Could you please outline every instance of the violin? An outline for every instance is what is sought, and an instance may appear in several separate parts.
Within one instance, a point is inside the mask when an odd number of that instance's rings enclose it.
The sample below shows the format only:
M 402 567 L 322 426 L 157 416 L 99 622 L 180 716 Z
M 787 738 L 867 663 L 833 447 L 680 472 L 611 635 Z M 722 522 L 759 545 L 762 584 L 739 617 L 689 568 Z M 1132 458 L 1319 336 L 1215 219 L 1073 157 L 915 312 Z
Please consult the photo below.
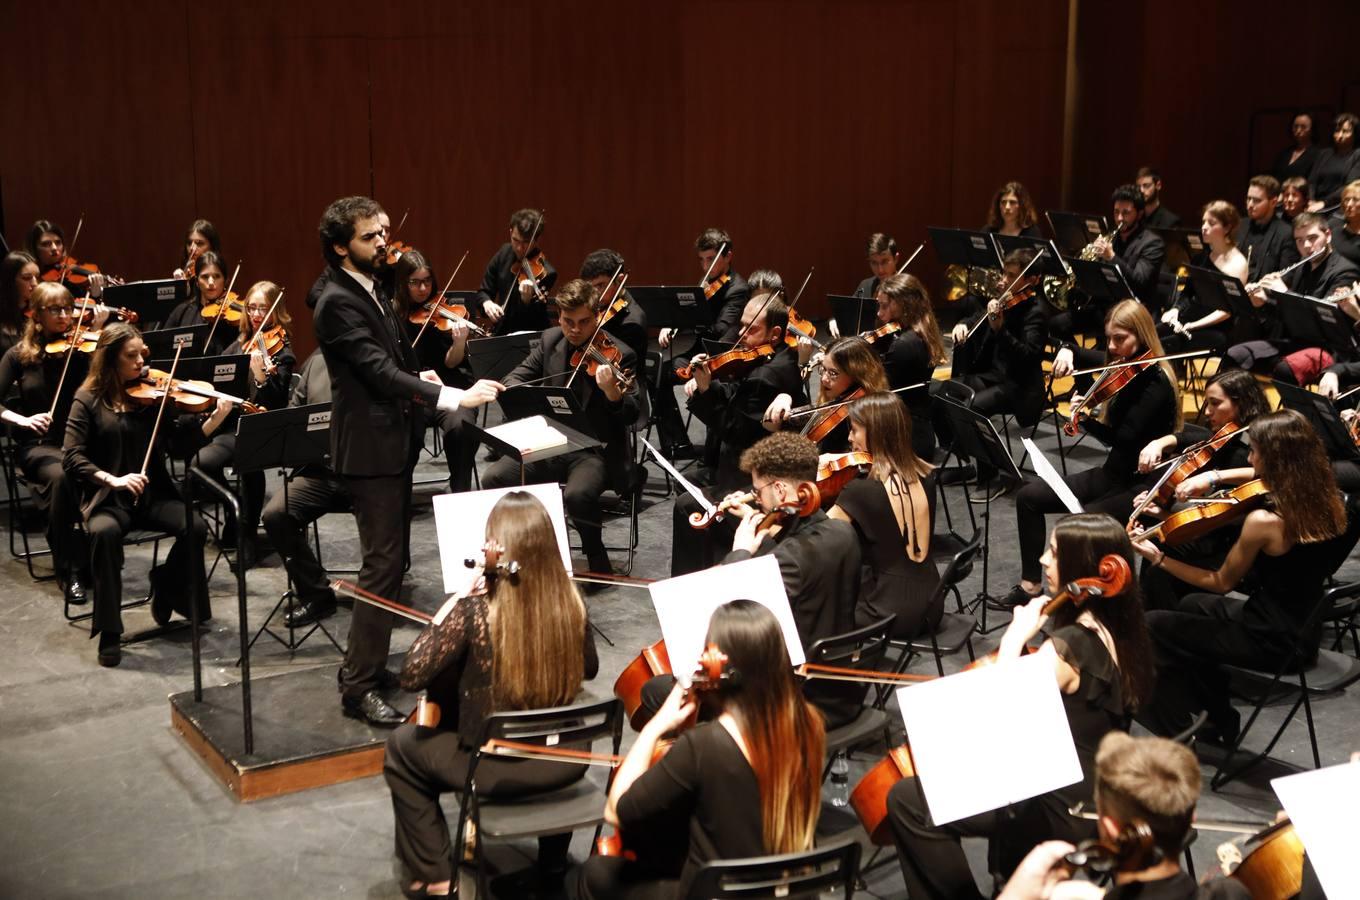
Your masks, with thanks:
M 1261 506 L 1270 491 L 1261 479 L 1256 479 L 1204 498 L 1207 502 L 1203 502 L 1172 513 L 1154 526 L 1137 534 L 1130 534 L 1131 540 L 1137 541 L 1155 538 L 1165 545 L 1174 546 L 1195 540 L 1214 530 L 1239 521 Z
M 91 353 L 96 349 L 101 331 L 84 331 L 74 327 L 70 331 L 64 334 L 59 338 L 47 343 L 44 348 L 46 353 L 52 355 L 66 354 L 73 348 L 78 351 L 84 353 Z
M 745 375 L 759 364 L 774 356 L 776 348 L 769 343 L 753 348 L 738 347 L 705 359 L 698 363 L 676 369 L 676 377 L 683 381 L 690 380 L 696 365 L 701 366 L 708 371 L 712 377 L 721 379 L 728 378 L 736 379 Z
M 627 307 L 629 303 L 628 297 L 620 290 L 613 301 L 600 314 L 600 322 L 601 326 L 605 325 L 617 315 L 623 312 Z
M 412 309 L 408 316 L 408 321 L 412 324 L 424 326 L 428 320 L 433 327 L 442 332 L 448 332 L 455 324 L 464 323 L 472 334 L 483 337 L 487 336 L 487 332 L 472 321 L 466 305 L 445 300 L 436 301 L 432 300 Z
M 148 405 L 159 402 L 168 395 L 180 411 L 188 413 L 203 413 L 212 408 L 217 400 L 226 399 L 247 413 L 262 412 L 264 408 L 246 399 L 223 393 L 216 390 L 207 382 L 171 378 L 169 373 L 149 367 L 144 376 L 124 386 L 129 399 Z
M 1176 487 L 1209 464 L 1214 454 L 1220 449 L 1235 435 L 1242 431 L 1242 427 L 1236 423 L 1230 422 L 1221 427 L 1212 437 L 1188 449 L 1179 457 L 1179 461 L 1159 482 L 1155 490 L 1149 493 L 1150 501 L 1165 509 L 1169 507 L 1174 500 Z
M 864 340 L 871 345 L 881 338 L 899 333 L 903 330 L 903 326 L 898 321 L 893 321 L 871 330 L 860 333 L 858 337 Z
M 82 312 L 79 317 L 81 324 L 89 324 L 101 312 L 106 313 L 108 319 L 120 320 L 135 325 L 139 320 L 139 313 L 126 308 L 113 308 L 97 305 Z
M 998 318 L 1006 312 L 1019 304 L 1028 300 L 1035 295 L 1035 287 L 1031 285 L 1019 290 L 1004 292 L 998 300 L 1001 306 L 1001 310 L 994 318 Z M 974 324 L 965 337 L 965 341 L 972 337 L 981 327 L 983 323 L 993 318 L 992 314 L 987 313 Z
M 731 280 L 731 274 L 726 273 L 711 280 L 706 280 L 703 288 L 706 299 L 710 300 L 726 286 Z
M 386 254 L 386 261 L 389 266 L 394 266 L 404 254 L 411 251 L 414 247 L 399 240 L 395 240 L 388 244 Z
M 815 443 L 819 443 L 833 432 L 848 418 L 851 402 L 867 395 L 862 385 L 834 402 L 829 410 L 818 415 L 815 407 L 791 411 L 789 416 L 806 414 L 810 415 L 809 420 L 800 433 Z
M 275 326 L 260 333 L 257 337 L 256 345 L 261 345 L 266 357 L 273 357 L 283 350 L 289 343 L 288 335 L 283 325 L 277 323 Z
M 898 781 L 916 774 L 909 745 L 905 744 L 890 750 L 886 756 L 867 771 L 850 795 L 850 803 L 872 843 L 878 846 L 890 846 L 893 840 L 888 821 L 887 799 L 890 791 Z M 1068 601 L 1080 605 L 1093 597 L 1117 595 L 1126 590 L 1133 578 L 1132 568 L 1121 554 L 1107 554 L 1099 561 L 1096 576 L 1076 579 L 1064 585 L 1057 595 L 1044 605 L 1043 614 L 1050 615 Z M 994 654 L 969 664 L 964 671 L 995 663 L 997 658 Z M 915 680 L 931 680 L 936 676 L 915 676 Z
M 873 456 L 866 452 L 854 451 L 840 454 L 825 454 L 820 457 L 816 482 L 818 490 L 824 502 L 834 498 L 868 466 L 873 463 Z
M 622 391 L 630 391 L 633 385 L 633 375 L 626 371 L 622 365 L 622 352 L 609 335 L 598 328 L 595 336 L 583 347 L 574 351 L 569 361 L 574 370 L 579 369 L 584 364 L 587 375 L 594 377 L 602 365 L 613 368 Z
M 237 294 L 233 291 L 228 291 L 223 298 L 205 305 L 201 307 L 201 316 L 205 322 L 214 322 L 220 318 L 230 323 L 238 323 L 244 313 L 244 307 Z
M 546 258 L 540 248 L 535 247 L 522 259 L 512 265 L 512 274 L 516 274 L 518 283 L 522 284 L 526 282 L 530 283 L 536 298 L 544 302 L 548 299 L 544 293 L 540 283 L 546 274 Z
M 1113 367 L 1106 368 L 1092 385 L 1088 393 L 1082 396 L 1081 400 L 1071 408 L 1069 421 L 1063 424 L 1063 431 L 1070 436 L 1077 436 L 1080 417 L 1089 415 L 1091 409 L 1110 400 L 1150 365 L 1157 361 L 1152 350 L 1149 349 L 1129 360 L 1117 361 Z
M 79 263 L 76 259 L 68 254 L 64 256 L 58 264 L 42 273 L 41 280 L 47 282 L 65 282 L 76 285 L 85 285 L 91 275 L 102 274 L 98 265 L 92 262 Z
M 819 348 L 824 346 L 815 339 L 816 331 L 816 326 L 803 317 L 791 307 L 788 311 L 788 319 L 785 331 L 785 342 L 789 347 L 797 349 L 799 338 L 806 338 Z

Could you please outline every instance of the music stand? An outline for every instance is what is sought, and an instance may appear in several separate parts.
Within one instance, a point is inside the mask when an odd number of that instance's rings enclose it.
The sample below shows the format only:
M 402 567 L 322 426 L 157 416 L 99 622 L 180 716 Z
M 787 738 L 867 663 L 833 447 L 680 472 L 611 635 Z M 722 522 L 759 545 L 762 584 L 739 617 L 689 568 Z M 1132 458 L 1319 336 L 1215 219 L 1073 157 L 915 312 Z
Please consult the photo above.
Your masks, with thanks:
M 102 301 L 105 305 L 114 308 L 124 308 L 137 313 L 139 322 L 158 323 L 173 310 L 174 306 L 189 296 L 190 281 L 183 279 L 166 279 L 139 281 L 117 285 L 111 284 L 105 286 Z
M 1068 273 L 1062 262 L 1058 249 L 1052 241 L 1047 241 L 1022 235 L 1012 236 L 995 233 L 990 236 L 999 244 L 1003 260 L 1013 252 L 1019 251 L 1034 254 L 1043 254 L 1034 261 L 1027 274 L 1029 277 L 1042 276 L 1065 278 Z
M 536 332 L 520 332 L 507 335 L 469 340 L 467 344 L 467 358 L 475 378 L 501 381 L 529 355 L 533 342 L 540 335 Z
M 1251 315 L 1254 309 L 1243 285 L 1237 278 L 1215 269 L 1190 266 L 1187 271 L 1196 296 L 1205 305 L 1229 312 L 1235 317 Z
M 1310 421 L 1320 437 L 1331 459 L 1342 459 L 1360 462 L 1360 450 L 1350 436 L 1348 428 L 1341 418 L 1334 402 L 1323 395 L 1295 385 L 1274 380 L 1273 384 L 1279 393 L 1282 407 L 1297 411 Z
M 1045 215 L 1055 236 L 1055 242 L 1065 256 L 1077 257 L 1085 246 L 1109 231 L 1103 216 L 1062 211 L 1047 211 Z
M 543 416 L 548 423 L 560 430 L 571 430 L 593 442 L 593 447 L 602 445 L 594 437 L 594 429 L 582 409 L 579 399 L 570 388 L 562 386 L 534 385 L 525 386 L 521 385 L 508 387 L 498 399 L 506 423 L 536 416 Z M 587 378 L 583 367 L 577 378 Z M 564 380 L 571 376 L 563 374 Z
M 991 240 L 991 235 L 987 233 L 935 227 L 928 227 L 928 232 L 937 257 L 942 264 L 976 268 L 998 269 L 1002 266 L 997 247 Z
M 553 421 L 552 426 L 568 439 L 565 444 L 538 450 L 524 451 L 474 423 L 466 423 L 470 433 L 478 442 L 497 449 L 503 455 L 518 461 L 521 472 L 521 485 L 525 478 L 525 467 L 528 463 L 549 459 L 578 450 L 602 446 L 601 442 L 587 435 Z
M 182 345 L 186 356 L 201 356 L 206 346 L 210 326 L 204 323 L 194 325 L 144 331 L 142 337 L 147 349 L 147 359 L 172 359 L 177 349 Z
M 1268 291 L 1268 296 L 1274 299 L 1287 337 L 1291 341 L 1307 347 L 1322 347 L 1337 355 L 1349 353 L 1354 347 L 1354 321 L 1335 304 L 1329 301 L 1286 291 Z
M 701 345 L 703 352 L 711 358 L 736 348 L 734 343 L 705 337 L 701 339 Z
M 1100 306 L 1107 309 L 1116 302 L 1128 298 L 1140 299 L 1127 283 L 1122 271 L 1117 263 L 1101 261 L 1090 261 L 1074 258 L 1067 261 L 1076 277 L 1076 287 Z
M 878 326 L 876 298 L 864 297 L 828 294 L 826 299 L 841 335 L 846 336 L 857 335 L 874 329 Z
M 987 601 L 997 599 L 989 593 L 989 559 L 990 513 L 993 500 L 1024 482 L 1023 476 L 1010 454 L 1008 446 L 996 430 L 990 419 L 948 398 L 937 396 L 933 400 L 948 420 L 954 437 L 951 449 L 958 456 L 988 463 L 1007 484 L 1003 489 L 994 493 L 986 492 L 983 506 L 982 577 L 981 589 L 969 606 L 975 608 L 980 605 L 982 612 L 976 627 L 979 634 L 986 634 L 1003 626 L 1005 622 L 991 629 L 987 627 Z M 971 501 L 971 496 L 965 481 L 965 495 Z
M 242 416 L 237 419 L 235 467 L 239 472 L 257 471 L 278 468 L 283 476 L 284 509 L 288 508 L 289 485 L 297 469 L 310 465 L 323 466 L 329 464 L 331 403 L 320 403 Z M 295 626 L 287 625 L 288 636 L 286 640 L 269 627 L 273 619 L 286 604 L 285 621 L 289 621 L 298 599 L 290 573 L 285 566 L 288 587 L 245 648 L 247 653 L 262 634 L 268 634 L 291 652 L 298 650 L 318 628 L 341 654 L 345 651 L 321 620 L 316 621 L 298 638 Z
M 712 319 L 704 289 L 694 285 L 682 286 L 629 286 L 626 291 L 644 312 L 650 327 L 662 327 L 678 330 L 706 328 L 712 325 Z
M 243 399 L 248 399 L 250 371 L 248 354 L 233 354 L 204 357 L 181 357 L 175 371 L 176 380 L 191 380 L 209 383 L 214 390 Z M 152 359 L 149 366 L 168 372 L 173 364 L 173 358 Z M 192 326 L 196 328 L 205 326 Z
M 1162 238 L 1166 249 L 1164 266 L 1172 270 L 1183 265 L 1189 265 L 1189 261 L 1204 251 L 1205 247 L 1200 231 L 1181 228 L 1149 228 L 1152 232 Z

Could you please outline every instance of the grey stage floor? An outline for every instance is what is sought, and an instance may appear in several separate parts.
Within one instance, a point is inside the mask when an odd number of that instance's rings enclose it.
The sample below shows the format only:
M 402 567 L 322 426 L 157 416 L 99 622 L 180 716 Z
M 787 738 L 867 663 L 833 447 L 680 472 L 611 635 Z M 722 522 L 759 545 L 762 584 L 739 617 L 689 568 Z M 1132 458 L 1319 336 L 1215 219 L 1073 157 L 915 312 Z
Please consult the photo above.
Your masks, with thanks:
M 190 646 L 183 634 L 132 646 L 119 669 L 99 669 L 88 633 L 64 623 L 55 587 L 31 582 L 20 562 L 0 563 L 5 651 L 0 657 L 0 817 L 0 897 L 399 897 L 389 793 L 379 777 L 247 805 L 237 804 L 169 730 L 167 695 L 191 688 Z M 612 589 L 589 598 L 593 619 L 615 644 L 601 645 L 602 667 L 595 688 L 606 693 L 621 668 L 660 634 L 645 591 Z M 443 489 L 444 461 L 423 458 L 417 477 L 437 482 L 418 487 L 408 594 L 430 608 L 437 602 L 438 564 L 429 497 Z M 221 564 L 211 582 L 216 618 L 204 642 L 207 684 L 235 683 L 239 627 L 232 574 Z M 1360 742 L 1360 702 L 1354 692 L 1315 703 L 1324 764 L 1340 763 Z M 1281 770 L 1262 766 L 1249 779 L 1203 797 L 1201 815 L 1266 818 L 1276 810 L 1267 779 Z M 671 500 L 647 497 L 634 574 L 654 578 L 668 572 Z M 294 655 L 265 637 L 251 656 L 257 679 L 299 667 L 336 666 L 339 654 L 317 634 Z M 1019 574 L 1012 502 L 1005 497 L 995 503 L 989 587 L 997 594 L 1006 591 Z M 248 576 L 250 628 L 258 627 L 284 589 L 284 575 L 276 555 Z M 359 554 L 352 519 L 328 515 L 321 526 L 326 561 L 335 566 L 352 565 Z M 1282 760 L 1309 765 L 1307 737 L 1301 715 L 1275 751 Z M 894 860 L 869 875 L 869 895 L 887 898 L 906 895 Z M 493 863 L 506 872 L 526 865 L 534 850 L 529 844 L 492 849 Z M 144 587 L 148 550 L 132 550 L 126 570 L 131 588 Z M 855 826 L 854 818 L 826 806 L 821 830 L 829 835 Z M 1217 839 L 1205 834 L 1193 850 L 1199 873 L 1212 866 Z M 967 533 L 967 507 L 957 487 L 949 490 L 956 528 Z M 854 755 L 851 782 L 881 754 L 874 749 Z M 985 844 L 968 840 L 967 849 L 979 873 L 985 868 Z M 614 546 L 627 540 L 626 519 L 611 523 L 606 536 Z M 1079 447 L 1071 457 L 1078 469 L 1099 458 L 1094 448 Z M 130 631 L 151 624 L 144 608 L 127 614 Z M 343 609 L 329 623 L 342 641 L 350 613 Z M 394 636 L 394 649 L 408 645 L 416 631 L 402 626 Z M 964 586 L 965 601 L 981 588 L 980 566 Z M 1056 445 L 1051 427 L 1043 428 L 1039 445 L 1051 451 Z M 572 848 L 576 860 L 586 854 L 586 834 L 578 834 Z M 976 640 L 979 653 L 993 648 L 996 634 Z M 995 765 L 1007 766 L 1007 748 L 996 747 Z M 1267 713 L 1267 724 L 1278 720 L 1279 710 Z M 661 487 L 653 465 L 653 488 Z

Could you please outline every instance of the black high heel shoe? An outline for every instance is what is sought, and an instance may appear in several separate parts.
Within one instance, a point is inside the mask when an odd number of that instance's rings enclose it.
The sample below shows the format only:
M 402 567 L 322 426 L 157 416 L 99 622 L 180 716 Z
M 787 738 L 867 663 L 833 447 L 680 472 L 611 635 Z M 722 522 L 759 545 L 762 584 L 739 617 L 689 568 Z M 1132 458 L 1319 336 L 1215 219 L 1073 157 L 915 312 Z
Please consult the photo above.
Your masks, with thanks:
M 121 661 L 121 652 L 120 635 L 106 632 L 101 632 L 99 636 L 98 653 L 97 657 L 98 663 L 101 667 L 117 667 Z

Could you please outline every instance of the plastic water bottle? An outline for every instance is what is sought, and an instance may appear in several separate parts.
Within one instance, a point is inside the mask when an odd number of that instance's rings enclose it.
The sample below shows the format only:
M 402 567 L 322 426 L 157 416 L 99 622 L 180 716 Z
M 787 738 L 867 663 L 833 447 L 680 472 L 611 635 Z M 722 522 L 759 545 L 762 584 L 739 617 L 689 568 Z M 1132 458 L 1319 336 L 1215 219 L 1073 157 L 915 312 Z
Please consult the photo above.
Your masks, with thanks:
M 847 807 L 849 800 L 849 769 L 847 757 L 845 751 L 838 751 L 833 758 L 830 771 L 828 790 L 830 804 L 834 807 Z

